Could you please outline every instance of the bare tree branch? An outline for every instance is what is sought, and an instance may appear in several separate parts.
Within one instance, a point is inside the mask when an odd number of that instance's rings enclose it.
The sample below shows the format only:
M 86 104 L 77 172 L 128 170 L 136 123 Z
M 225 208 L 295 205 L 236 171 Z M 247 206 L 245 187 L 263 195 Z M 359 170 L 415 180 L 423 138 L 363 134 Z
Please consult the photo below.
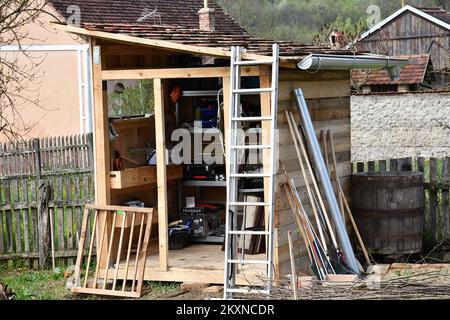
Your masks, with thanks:
M 16 141 L 21 139 L 25 135 L 29 133 L 34 123 L 26 122 L 22 117 L 21 112 L 24 106 L 33 106 L 41 108 L 39 92 L 40 84 L 40 76 L 39 67 L 46 58 L 26 50 L 28 45 L 40 40 L 32 37 L 25 27 L 33 24 L 42 25 L 41 20 L 47 15 L 53 15 L 47 10 L 48 6 L 47 0 L 0 0 L 0 44 L 3 46 L 9 46 L 18 47 L 19 51 L 0 51 L 0 135 L 4 136 L 11 141 Z

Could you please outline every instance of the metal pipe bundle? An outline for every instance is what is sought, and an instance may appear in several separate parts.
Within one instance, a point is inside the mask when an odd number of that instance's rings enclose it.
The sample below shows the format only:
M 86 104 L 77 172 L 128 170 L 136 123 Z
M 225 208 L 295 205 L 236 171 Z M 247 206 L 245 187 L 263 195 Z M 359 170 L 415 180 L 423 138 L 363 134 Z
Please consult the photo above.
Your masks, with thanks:
M 346 264 L 352 269 L 352 271 L 359 275 L 360 273 L 359 267 L 343 220 L 331 182 L 316 135 L 306 102 L 303 93 L 302 89 L 296 89 L 295 92 L 296 102 L 299 112 L 306 140 L 308 144 L 312 159 L 316 168 L 316 173 L 324 192 L 324 198 L 329 208 L 330 214 L 336 229 L 337 236 L 340 242 Z

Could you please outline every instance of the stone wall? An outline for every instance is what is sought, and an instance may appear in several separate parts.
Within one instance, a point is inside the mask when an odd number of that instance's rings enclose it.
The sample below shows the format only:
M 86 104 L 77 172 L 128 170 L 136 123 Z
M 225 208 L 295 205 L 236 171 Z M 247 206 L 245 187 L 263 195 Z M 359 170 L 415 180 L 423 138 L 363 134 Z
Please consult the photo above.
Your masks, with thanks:
M 419 156 L 428 157 L 435 157 L 450 156 L 450 129 L 443 127 L 439 122 L 450 125 L 450 92 L 441 92 L 439 93 L 419 93 L 372 95 L 360 95 L 351 97 L 351 128 L 352 162 Z

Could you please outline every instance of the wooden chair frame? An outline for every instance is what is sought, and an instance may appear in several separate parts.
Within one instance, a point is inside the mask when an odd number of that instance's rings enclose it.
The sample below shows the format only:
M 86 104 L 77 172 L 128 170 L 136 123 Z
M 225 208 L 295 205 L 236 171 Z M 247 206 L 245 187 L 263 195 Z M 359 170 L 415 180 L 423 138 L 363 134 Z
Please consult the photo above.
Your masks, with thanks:
M 149 242 L 154 215 L 154 208 L 125 207 L 100 205 L 85 205 L 75 271 L 75 282 L 71 292 L 79 293 L 135 298 L 141 297 Z M 120 259 L 124 246 L 124 239 L 125 225 L 131 218 L 130 233 L 126 252 L 125 273 L 122 285 L 117 287 Z M 94 214 L 93 230 L 89 245 L 89 250 L 86 259 L 86 266 L 83 279 L 81 279 L 82 271 L 82 264 L 85 257 L 85 250 L 86 234 L 89 227 L 89 214 Z M 94 242 L 97 238 L 97 248 L 96 263 L 93 281 L 88 283 L 89 271 L 91 266 Z M 135 230 L 135 225 L 139 227 L 136 254 L 134 260 L 134 267 L 130 268 L 131 255 Z M 114 248 L 115 232 L 119 232 L 119 241 L 116 249 Z M 127 291 L 126 284 L 128 279 L 132 279 L 131 289 Z M 114 272 L 110 273 L 110 263 L 115 263 Z M 112 279 L 112 286 L 107 289 L 107 282 Z M 104 283 L 98 286 L 99 279 Z M 102 258 L 106 252 L 106 261 Z M 132 278 L 128 276 L 131 270 Z M 100 268 L 102 263 L 105 269 Z

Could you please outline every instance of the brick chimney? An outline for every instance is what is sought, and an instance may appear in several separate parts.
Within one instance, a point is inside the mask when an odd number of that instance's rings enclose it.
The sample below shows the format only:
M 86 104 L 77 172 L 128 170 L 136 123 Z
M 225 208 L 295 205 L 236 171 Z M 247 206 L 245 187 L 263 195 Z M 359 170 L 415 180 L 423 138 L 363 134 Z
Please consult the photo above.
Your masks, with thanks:
M 211 32 L 215 32 L 215 24 L 214 9 L 208 7 L 208 0 L 204 0 L 204 7 L 198 12 L 199 14 L 199 26 L 200 30 Z

